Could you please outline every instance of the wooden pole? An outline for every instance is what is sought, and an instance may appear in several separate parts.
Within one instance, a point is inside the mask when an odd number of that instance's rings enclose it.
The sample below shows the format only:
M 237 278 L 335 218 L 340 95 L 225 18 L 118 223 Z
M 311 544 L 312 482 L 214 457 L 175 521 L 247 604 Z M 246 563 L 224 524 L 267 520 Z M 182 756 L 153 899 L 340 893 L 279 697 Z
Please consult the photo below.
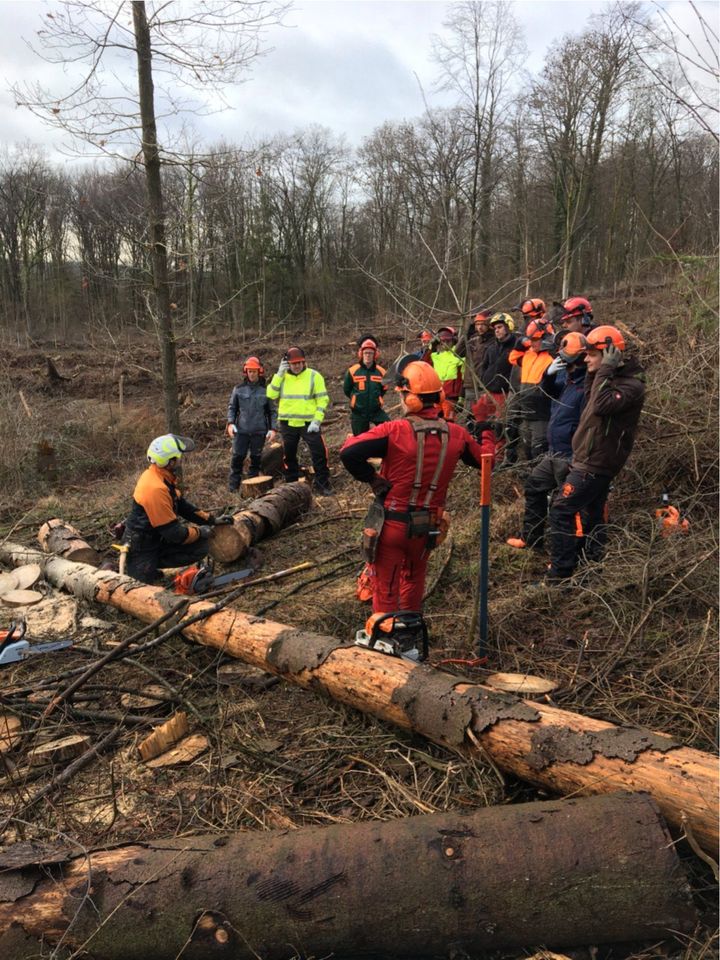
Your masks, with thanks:
M 711 856 L 716 856 L 718 837 L 717 815 L 718 777 L 717 761 L 711 755 L 677 744 L 668 737 L 638 728 L 624 727 L 463 682 L 432 667 L 369 651 L 332 637 L 253 617 L 235 609 L 224 609 L 184 630 L 184 636 L 330 697 L 456 750 L 489 755 L 498 767 L 529 782 L 563 795 L 610 793 L 622 789 L 650 792 L 668 822 L 681 832 L 685 827 Z M 53 557 L 7 542 L 0 545 L 0 561 L 16 564 L 35 562 L 42 565 L 47 581 L 85 598 L 108 604 L 147 622 L 157 619 L 178 601 L 176 595 L 117 574 Z M 193 604 L 192 613 L 203 610 L 204 600 Z
M 624 794 L 609 797 L 503 806 L 468 813 L 442 813 L 396 820 L 158 841 L 76 855 L 72 861 L 23 843 L 0 854 L 0 955 L 18 960 L 40 955 L 37 944 L 62 946 L 97 960 L 175 960 L 179 957 L 280 960 L 296 955 L 320 957 L 428 957 L 477 955 L 490 951 L 550 944 L 554 947 L 664 938 L 670 932 L 692 931 L 696 917 L 675 851 L 651 800 L 645 796 Z

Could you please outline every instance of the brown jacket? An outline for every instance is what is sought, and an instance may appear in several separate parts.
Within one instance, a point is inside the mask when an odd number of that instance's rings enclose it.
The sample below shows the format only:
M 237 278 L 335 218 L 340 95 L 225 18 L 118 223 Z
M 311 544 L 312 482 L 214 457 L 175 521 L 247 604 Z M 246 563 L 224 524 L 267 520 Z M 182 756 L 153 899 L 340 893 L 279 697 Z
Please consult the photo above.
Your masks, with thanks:
M 490 332 L 482 336 L 477 333 L 474 329 L 463 336 L 455 348 L 457 355 L 465 358 L 464 381 L 465 387 L 473 391 L 477 389 L 476 384 L 480 379 L 480 373 L 487 348 L 495 339 L 494 334 Z
M 586 375 L 585 384 L 586 404 L 573 438 L 573 467 L 594 474 L 615 477 L 624 465 L 632 449 L 645 397 L 645 375 L 637 359 L 629 356 L 616 370 L 603 364 L 596 373 Z

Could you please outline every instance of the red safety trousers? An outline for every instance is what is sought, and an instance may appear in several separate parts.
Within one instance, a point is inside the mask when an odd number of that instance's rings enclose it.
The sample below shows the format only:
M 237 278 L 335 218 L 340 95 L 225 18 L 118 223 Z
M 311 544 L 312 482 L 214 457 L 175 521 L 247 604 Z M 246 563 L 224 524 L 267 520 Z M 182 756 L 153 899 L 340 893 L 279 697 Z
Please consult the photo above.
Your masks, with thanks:
M 398 610 L 421 611 L 429 553 L 426 548 L 426 536 L 410 538 L 407 534 L 408 524 L 398 521 L 386 520 L 380 535 L 375 564 L 376 571 L 372 603 L 374 612 L 385 612 Z
M 506 402 L 506 393 L 488 393 L 484 392 L 471 407 L 471 411 L 476 421 L 501 420 Z M 493 466 L 498 459 L 504 447 L 505 441 L 503 437 L 497 438 L 494 428 L 482 430 L 480 442 L 482 453 L 493 455 Z

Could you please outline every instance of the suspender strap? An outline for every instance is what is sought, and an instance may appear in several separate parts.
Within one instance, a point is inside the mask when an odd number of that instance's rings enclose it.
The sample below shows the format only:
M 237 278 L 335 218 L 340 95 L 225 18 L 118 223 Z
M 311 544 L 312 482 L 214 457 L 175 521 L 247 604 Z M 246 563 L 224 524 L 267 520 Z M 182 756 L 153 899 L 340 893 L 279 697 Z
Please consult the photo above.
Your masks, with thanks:
M 437 464 L 422 506 L 427 509 L 437 488 L 439 478 L 445 463 L 449 438 L 449 428 L 447 422 L 443 420 L 437 420 L 431 422 L 409 418 L 417 441 L 416 466 L 412 492 L 408 502 L 409 510 L 416 506 L 422 484 L 425 438 L 427 433 L 435 432 L 440 434 L 441 446 Z

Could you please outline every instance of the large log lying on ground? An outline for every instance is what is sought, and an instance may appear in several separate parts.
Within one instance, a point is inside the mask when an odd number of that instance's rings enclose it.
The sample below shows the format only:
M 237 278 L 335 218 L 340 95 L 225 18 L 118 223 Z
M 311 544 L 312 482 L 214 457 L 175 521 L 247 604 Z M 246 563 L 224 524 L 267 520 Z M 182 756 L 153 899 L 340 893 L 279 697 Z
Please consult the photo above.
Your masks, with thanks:
M 215 527 L 210 543 L 210 552 L 215 559 L 224 563 L 230 563 L 245 555 L 252 545 L 291 523 L 308 510 L 312 502 L 312 494 L 308 483 L 296 482 L 282 485 L 263 496 L 253 501 L 241 511 L 234 515 L 234 523 L 230 525 Z
M 324 693 L 344 703 L 459 751 L 486 753 L 499 768 L 559 794 L 595 794 L 627 789 L 652 793 L 666 820 L 678 830 L 686 829 L 713 856 L 717 856 L 718 828 L 716 810 L 718 775 L 716 760 L 708 754 L 682 746 L 665 736 L 633 727 L 623 727 L 467 683 L 424 664 L 415 664 L 351 645 L 351 640 L 343 641 L 251 616 L 228 607 L 184 630 L 185 636 L 301 685 Z M 151 623 L 179 602 L 176 595 L 117 574 L 46 556 L 13 543 L 0 544 L 0 560 L 16 564 L 31 562 L 43 564 L 46 580 L 75 594 L 115 607 Z M 209 604 L 199 600 L 190 610 L 197 613 Z
M 38 534 L 38 540 L 44 552 L 57 554 L 69 560 L 96 565 L 100 563 L 100 556 L 97 551 L 86 542 L 79 531 L 70 524 L 59 518 L 55 518 L 48 521 L 40 527 Z
M 296 954 L 319 957 L 426 957 L 547 944 L 554 947 L 653 939 L 693 928 L 696 917 L 676 854 L 652 801 L 644 795 L 622 795 L 497 807 L 469 814 L 445 813 L 399 820 L 153 842 L 92 853 L 55 866 L 39 867 L 1 871 L 22 863 L 25 843 L 0 854 L 0 954 L 19 960 L 35 955 L 28 942 L 17 952 L 18 935 L 81 950 L 96 960 L 172 960 L 177 957 L 284 960 Z

